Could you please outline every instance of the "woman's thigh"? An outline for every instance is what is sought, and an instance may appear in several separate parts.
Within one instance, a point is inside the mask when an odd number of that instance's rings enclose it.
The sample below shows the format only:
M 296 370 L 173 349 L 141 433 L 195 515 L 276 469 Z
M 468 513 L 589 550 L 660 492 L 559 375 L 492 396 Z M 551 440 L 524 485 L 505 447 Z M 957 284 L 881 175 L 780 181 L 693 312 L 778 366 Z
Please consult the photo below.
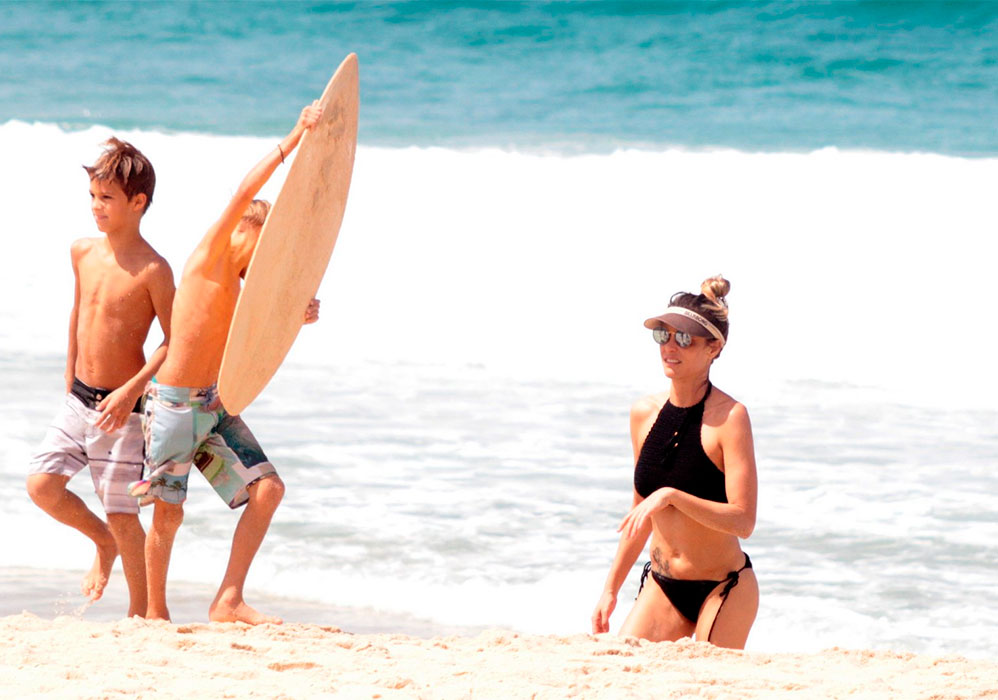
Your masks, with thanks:
M 730 591 L 726 599 L 721 597 L 725 582 L 712 592 L 702 607 L 696 628 L 696 636 L 698 640 L 708 641 L 720 647 L 743 649 L 758 610 L 759 600 L 758 582 L 752 569 L 746 569 L 739 573 L 738 582 Z
M 631 636 L 654 641 L 675 641 L 681 638 L 692 636 L 695 625 L 678 612 L 650 575 L 619 632 L 620 636 Z

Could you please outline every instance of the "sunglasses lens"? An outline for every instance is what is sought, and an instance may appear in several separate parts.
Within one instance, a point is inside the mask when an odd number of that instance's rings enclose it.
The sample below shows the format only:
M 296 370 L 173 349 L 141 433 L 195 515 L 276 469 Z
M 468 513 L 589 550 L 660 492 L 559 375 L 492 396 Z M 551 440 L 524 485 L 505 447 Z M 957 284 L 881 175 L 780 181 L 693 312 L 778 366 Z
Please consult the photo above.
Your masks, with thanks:
M 667 344 L 672 336 L 671 332 L 665 328 L 660 327 L 653 329 L 653 338 L 658 344 L 663 345 Z M 692 345 L 693 339 L 692 335 L 688 333 L 680 331 L 676 331 L 674 336 L 677 345 L 681 348 L 687 348 Z

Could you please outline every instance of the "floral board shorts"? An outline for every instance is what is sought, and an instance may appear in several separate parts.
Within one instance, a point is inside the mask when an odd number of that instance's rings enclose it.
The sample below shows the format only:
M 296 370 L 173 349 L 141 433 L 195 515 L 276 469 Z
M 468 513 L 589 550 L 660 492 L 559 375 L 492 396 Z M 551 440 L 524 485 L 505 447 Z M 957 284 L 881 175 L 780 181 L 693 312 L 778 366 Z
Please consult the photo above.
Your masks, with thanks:
M 229 415 L 221 405 L 214 385 L 202 389 L 170 386 L 152 381 L 146 390 L 144 431 L 146 476 L 144 480 L 131 485 L 131 494 L 141 497 L 143 505 L 157 498 L 170 503 L 181 503 L 186 499 L 188 478 L 192 465 L 197 467 L 220 497 L 234 510 L 249 501 L 248 487 L 260 479 L 277 473 L 241 417 Z

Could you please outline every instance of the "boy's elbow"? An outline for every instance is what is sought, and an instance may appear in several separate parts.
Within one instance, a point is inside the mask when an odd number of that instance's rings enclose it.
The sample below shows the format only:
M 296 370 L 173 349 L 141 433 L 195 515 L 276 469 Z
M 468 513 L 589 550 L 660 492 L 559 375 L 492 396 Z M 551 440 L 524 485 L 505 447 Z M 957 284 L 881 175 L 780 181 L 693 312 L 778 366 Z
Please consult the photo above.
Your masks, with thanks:
M 233 200 L 252 200 L 260 188 L 260 183 L 251 182 L 249 178 L 245 178 L 239 185 L 236 190 Z

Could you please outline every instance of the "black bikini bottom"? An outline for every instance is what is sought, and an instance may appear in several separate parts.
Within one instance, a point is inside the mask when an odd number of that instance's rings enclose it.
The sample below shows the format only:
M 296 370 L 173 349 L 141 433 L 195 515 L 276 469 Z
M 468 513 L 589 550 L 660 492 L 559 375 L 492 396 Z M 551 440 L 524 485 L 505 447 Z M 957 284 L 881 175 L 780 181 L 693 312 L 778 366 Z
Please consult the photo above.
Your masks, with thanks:
M 729 572 L 726 578 L 718 581 L 706 580 L 689 580 L 672 578 L 651 570 L 651 562 L 647 562 L 644 568 L 641 579 L 641 589 L 643 587 L 649 572 L 653 578 L 670 601 L 681 614 L 692 623 L 696 623 L 701 609 L 707 597 L 721 584 L 727 582 L 720 594 L 723 604 L 731 590 L 736 586 L 739 580 L 739 572 L 752 567 L 751 561 L 746 553 L 744 566 L 740 569 Z

